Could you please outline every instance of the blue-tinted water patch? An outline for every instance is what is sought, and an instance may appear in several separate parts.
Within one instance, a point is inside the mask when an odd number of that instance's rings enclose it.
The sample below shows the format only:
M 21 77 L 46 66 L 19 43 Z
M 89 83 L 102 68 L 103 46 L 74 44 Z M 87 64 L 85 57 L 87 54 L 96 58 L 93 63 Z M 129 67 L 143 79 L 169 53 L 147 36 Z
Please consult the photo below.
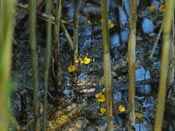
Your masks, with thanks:
M 142 67 L 136 70 L 135 71 L 135 80 L 138 81 L 146 80 L 151 78 L 150 71 L 147 71 Z
M 144 34 L 149 34 L 153 33 L 154 29 L 154 24 L 152 20 L 147 18 L 144 18 L 141 24 L 142 26 L 142 30 Z
M 121 30 L 120 33 L 121 42 L 125 44 L 126 43 L 128 42 L 129 30 L 128 28 L 125 28 Z
M 120 41 L 118 33 L 113 34 L 110 38 L 111 46 L 111 48 L 112 48 L 120 46 Z

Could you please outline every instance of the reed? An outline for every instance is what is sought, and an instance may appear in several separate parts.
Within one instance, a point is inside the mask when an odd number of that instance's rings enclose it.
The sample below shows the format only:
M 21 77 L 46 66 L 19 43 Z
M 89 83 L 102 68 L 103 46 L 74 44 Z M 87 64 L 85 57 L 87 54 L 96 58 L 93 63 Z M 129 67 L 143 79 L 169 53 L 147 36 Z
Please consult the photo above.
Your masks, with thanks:
M 10 104 L 9 106 L 10 100 L 10 90 L 11 92 L 10 85 L 10 78 L 11 66 L 12 48 L 13 30 L 14 19 L 15 7 L 15 0 L 1 0 L 0 3 L 0 44 L 0 107 L 1 105 L 0 114 L 0 131 L 8 131 L 9 122 L 10 114 L 11 116 L 10 109 Z
M 32 66 L 32 70 L 33 86 L 33 93 L 34 97 L 33 95 L 34 101 L 34 109 L 35 125 L 35 131 L 39 131 L 40 129 L 40 125 L 39 108 L 39 92 L 38 75 L 38 69 L 37 60 L 36 43 L 36 1 L 34 0 L 30 0 L 29 5 L 29 11 L 30 9 L 29 16 L 29 23 L 30 29 L 29 27 L 30 33 L 29 31 L 30 46 L 31 50 Z
M 174 43 L 175 45 L 174 41 L 175 43 L 175 31 L 174 18 L 172 14 L 172 23 L 171 21 L 172 27 L 172 39 L 170 43 L 169 58 L 169 63 L 168 78 L 167 87 L 167 91 L 169 90 L 172 91 L 173 90 L 174 82 L 174 70 L 175 56 L 174 46 L 175 48 Z M 169 92 L 170 93 L 166 92 L 168 93 L 169 96 L 165 96 L 168 98 L 171 96 L 169 94 L 172 94 Z
M 136 39 L 136 28 L 137 12 L 137 1 L 135 0 L 130 0 L 130 30 L 128 44 L 128 64 L 129 68 L 128 72 L 129 76 L 129 81 L 128 98 L 128 112 L 129 118 L 128 127 L 128 131 L 134 131 L 135 129 L 135 55 Z
M 58 81 L 59 77 L 58 79 L 59 64 L 59 48 L 60 40 L 59 42 L 60 30 L 61 18 L 62 4 L 62 0 L 57 0 L 56 9 L 55 19 L 54 32 L 54 37 L 53 35 L 54 40 L 53 43 L 54 41 L 54 50 L 53 48 L 54 52 L 54 64 L 53 62 L 54 66 L 54 73 L 55 81 L 54 79 L 55 87 L 55 88 L 58 87 Z
M 104 59 L 103 57 L 104 65 L 104 83 L 105 89 L 106 105 L 106 109 L 107 125 L 108 123 L 107 127 L 107 131 L 113 131 L 114 129 L 112 117 L 113 117 L 112 102 L 112 89 L 111 82 L 112 84 L 111 67 L 110 51 L 109 46 L 109 38 L 108 17 L 107 4 L 107 0 L 103 0 L 101 1 L 102 11 L 102 31 L 103 47 L 103 55 Z
M 74 43 L 73 48 L 73 63 L 76 67 L 77 70 L 78 68 L 78 64 L 76 63 L 75 62 L 78 57 L 78 46 L 79 38 L 78 40 L 79 36 L 78 38 L 79 23 L 79 8 L 80 0 L 74 0 L 74 8 L 75 6 L 74 15 L 74 23 L 73 38 L 73 45 Z M 73 75 L 73 82 L 76 86 L 77 80 L 77 72 L 74 72 Z
M 52 31 L 51 26 L 52 28 L 51 19 L 51 0 L 47 0 L 46 7 L 46 12 L 48 16 L 47 27 L 47 32 L 46 47 L 46 59 L 45 74 L 44 89 L 45 93 L 44 91 L 44 116 L 43 127 L 44 131 L 46 131 L 47 125 L 47 109 L 48 97 L 47 93 L 48 95 L 48 83 L 49 69 L 50 65 L 51 51 L 51 37 Z
M 165 14 L 163 20 L 163 38 L 162 47 L 161 62 L 161 66 L 160 77 L 159 86 L 158 99 L 156 113 L 155 121 L 154 126 L 154 131 L 161 131 L 162 129 L 163 118 L 164 114 L 165 105 L 165 99 L 167 83 L 168 68 L 169 58 L 169 53 L 171 40 L 170 39 L 171 25 L 173 13 L 173 5 L 174 0 L 166 0 L 165 3 Z

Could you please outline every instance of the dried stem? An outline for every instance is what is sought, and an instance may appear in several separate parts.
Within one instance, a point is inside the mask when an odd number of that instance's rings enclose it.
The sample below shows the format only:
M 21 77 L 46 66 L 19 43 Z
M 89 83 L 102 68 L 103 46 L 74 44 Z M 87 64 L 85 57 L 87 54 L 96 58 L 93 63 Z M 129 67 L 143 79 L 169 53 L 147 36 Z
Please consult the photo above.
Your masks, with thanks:
M 64 24 L 63 25 L 63 21 L 61 21 L 61 28 L 64 33 L 65 33 L 65 37 L 67 38 L 70 49 L 73 50 L 73 48 L 74 44 L 72 39 L 69 34 Z
M 54 77 L 55 88 L 58 87 L 58 74 L 59 66 L 58 68 L 59 64 L 59 45 L 60 41 L 59 40 L 60 29 L 61 13 L 62 7 L 61 3 L 62 5 L 62 0 L 57 0 L 56 8 L 56 12 L 54 29 L 54 64 L 53 62 L 54 66 L 54 73 L 55 79 Z
M 173 37 L 170 45 L 169 58 L 169 64 L 168 79 L 168 86 L 167 86 L 170 90 L 170 88 L 173 89 L 174 79 L 174 72 L 175 58 L 175 53 L 174 48 L 175 48 L 174 44 L 175 40 L 174 42 L 175 38 L 174 39 L 175 35 L 174 37 L 175 33 L 175 30 L 174 29 L 175 25 L 173 24 L 174 22 L 174 16 L 172 19 L 172 28 L 173 26 L 172 31 L 173 32 L 172 37 Z
M 73 64 L 75 64 L 77 70 L 78 68 L 78 64 L 75 63 L 75 61 L 78 57 L 78 37 L 79 23 L 79 6 L 80 0 L 74 0 L 74 5 L 75 9 L 74 14 L 74 23 L 73 38 L 73 44 L 74 42 L 73 49 Z M 77 80 L 77 72 L 74 72 L 73 75 L 73 82 L 76 86 Z
M 113 131 L 114 127 L 113 126 L 112 113 L 113 115 L 112 104 L 112 90 L 111 83 L 112 79 L 111 72 L 111 62 L 110 58 L 109 41 L 108 19 L 107 4 L 107 0 L 103 0 L 101 1 L 102 9 L 102 33 L 103 43 L 104 59 L 104 83 L 106 95 L 106 111 L 107 123 L 108 123 L 107 127 L 107 131 Z
M 157 36 L 157 37 L 152 50 L 150 55 L 149 57 L 151 60 L 153 56 L 158 43 L 160 36 L 162 32 L 163 26 L 163 24 L 162 24 Z
M 128 108 L 129 118 L 128 127 L 128 131 L 134 131 L 135 129 L 135 55 L 136 39 L 136 27 L 137 11 L 137 5 L 136 7 L 137 1 L 135 0 L 130 0 L 130 31 L 128 43 L 128 56 L 129 74 L 129 82 L 128 99 Z
M 170 41 L 171 43 L 170 39 L 171 23 L 173 11 L 173 4 L 174 0 L 168 0 L 166 1 L 165 2 L 165 13 L 163 21 L 163 41 L 161 61 L 161 66 L 160 79 L 159 84 L 158 101 L 157 105 L 156 116 L 154 126 L 154 131 L 161 131 L 162 129 L 163 117 L 164 113 L 164 109 L 166 90 L 168 66 L 169 61 L 168 56 L 169 58 Z

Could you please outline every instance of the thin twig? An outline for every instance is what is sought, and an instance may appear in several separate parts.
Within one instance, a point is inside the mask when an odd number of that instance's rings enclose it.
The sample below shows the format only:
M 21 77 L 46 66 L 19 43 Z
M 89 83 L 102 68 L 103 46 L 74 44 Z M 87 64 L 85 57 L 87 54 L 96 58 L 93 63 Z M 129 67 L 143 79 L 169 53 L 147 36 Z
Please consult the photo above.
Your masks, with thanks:
M 64 33 L 65 33 L 65 37 L 67 38 L 70 49 L 73 50 L 73 41 L 66 28 L 62 20 L 61 22 L 61 28 Z
M 151 60 L 153 56 L 158 43 L 160 36 L 162 32 L 163 26 L 163 22 L 159 31 L 155 42 L 153 48 L 149 57 L 150 61 Z

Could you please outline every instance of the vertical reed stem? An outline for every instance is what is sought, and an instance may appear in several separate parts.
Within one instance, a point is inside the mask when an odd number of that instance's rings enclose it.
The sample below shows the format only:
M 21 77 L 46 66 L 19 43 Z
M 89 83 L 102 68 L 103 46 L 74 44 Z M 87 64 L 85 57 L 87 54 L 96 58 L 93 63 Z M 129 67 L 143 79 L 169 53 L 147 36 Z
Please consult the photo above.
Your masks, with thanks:
M 29 31 L 30 35 L 29 37 L 30 41 L 30 44 L 32 60 L 32 73 L 34 92 L 33 91 L 34 97 L 34 109 L 35 125 L 35 131 L 39 131 L 40 129 L 40 124 L 39 107 L 39 93 L 38 76 L 38 71 L 37 60 L 36 43 L 36 0 L 30 0 L 29 5 L 29 9 L 30 11 L 29 16 L 30 32 Z
M 136 27 L 137 11 L 137 5 L 136 7 L 137 1 L 135 0 L 130 0 L 130 30 L 128 44 L 128 61 L 129 71 L 128 69 L 129 77 L 129 82 L 128 99 L 128 112 L 129 114 L 128 131 L 134 131 L 135 129 L 135 54 L 136 38 Z
M 161 67 L 160 78 L 159 85 L 158 100 L 157 105 L 156 116 L 154 126 L 154 131 L 161 131 L 162 129 L 163 118 L 164 112 L 164 108 L 166 91 L 167 77 L 169 58 L 168 59 L 169 55 L 170 44 L 171 40 L 170 39 L 171 23 L 173 11 L 173 4 L 174 0 L 166 0 L 165 3 L 165 13 L 163 21 L 163 41 L 161 61 Z
M 47 0 L 46 7 L 46 12 L 48 16 L 47 27 L 47 38 L 46 42 L 47 40 L 46 47 L 46 60 L 45 75 L 45 82 L 44 91 L 45 89 L 44 96 L 44 118 L 43 127 L 44 131 L 48 130 L 46 129 L 47 127 L 47 101 L 48 85 L 48 80 L 49 70 L 50 64 L 51 48 L 51 33 L 52 31 L 51 26 L 52 28 L 51 21 L 51 0 Z
M 111 67 L 110 53 L 109 46 L 109 36 L 108 19 L 107 4 L 107 0 L 103 0 L 101 1 L 102 11 L 102 34 L 103 44 L 104 60 L 104 83 L 106 95 L 106 109 L 107 125 L 108 123 L 107 127 L 107 131 L 112 131 L 114 130 L 112 116 L 113 112 L 112 107 L 112 91 L 111 82 L 112 84 Z
M 73 64 L 75 64 L 76 68 L 77 70 L 78 68 L 78 64 L 75 63 L 75 61 L 78 57 L 78 32 L 79 28 L 78 30 L 79 26 L 79 6 L 80 0 L 74 0 L 74 9 L 75 7 L 74 16 L 74 23 L 73 38 L 74 47 L 73 50 Z M 77 80 L 77 72 L 74 72 L 73 75 L 73 83 L 76 84 Z
M 13 29 L 14 18 L 15 6 L 15 1 L 13 0 L 1 0 L 0 3 L 0 108 L 1 106 L 0 113 L 0 131 L 8 131 L 10 113 L 10 105 L 9 107 L 10 99 L 10 79 L 11 65 L 12 47 Z
M 58 78 L 59 62 L 59 42 L 60 28 L 61 16 L 62 4 L 62 0 L 57 0 L 56 9 L 55 19 L 54 32 L 54 64 L 53 62 L 54 66 L 54 71 L 55 77 L 54 75 L 55 79 L 54 81 L 55 83 L 55 87 L 58 87 Z

